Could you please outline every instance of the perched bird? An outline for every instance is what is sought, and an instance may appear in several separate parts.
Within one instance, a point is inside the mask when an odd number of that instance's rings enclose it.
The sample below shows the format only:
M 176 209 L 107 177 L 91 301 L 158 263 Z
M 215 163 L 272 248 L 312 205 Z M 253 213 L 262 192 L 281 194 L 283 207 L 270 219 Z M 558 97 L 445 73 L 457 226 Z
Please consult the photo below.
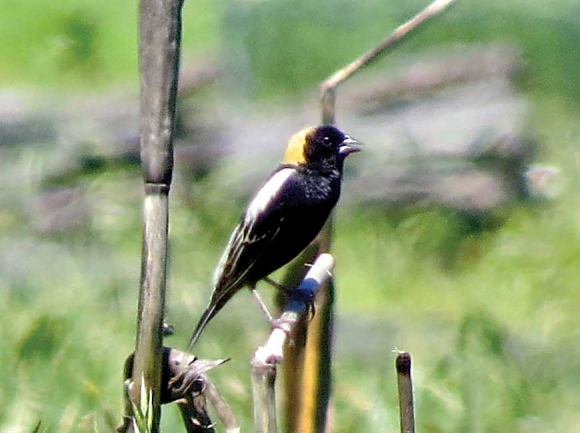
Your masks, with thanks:
M 361 150 L 360 144 L 333 125 L 306 128 L 292 136 L 288 143 L 283 160 L 250 202 L 231 236 L 214 274 L 214 288 L 210 301 L 198 323 L 190 341 L 189 348 L 193 347 L 207 324 L 242 287 L 247 286 L 253 291 L 258 282 L 296 257 L 316 238 L 339 198 L 344 160 L 347 155 Z

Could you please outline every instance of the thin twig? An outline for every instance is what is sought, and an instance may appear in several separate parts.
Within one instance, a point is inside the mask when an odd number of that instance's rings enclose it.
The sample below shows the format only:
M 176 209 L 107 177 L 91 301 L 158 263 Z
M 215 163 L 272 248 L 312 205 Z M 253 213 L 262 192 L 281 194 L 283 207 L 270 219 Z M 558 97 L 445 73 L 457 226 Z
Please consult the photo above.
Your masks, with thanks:
M 356 72 L 369 64 L 386 51 L 395 47 L 404 37 L 408 35 L 422 24 L 431 18 L 442 12 L 456 0 L 435 0 L 425 8 L 408 21 L 398 27 L 386 38 L 377 45 L 347 65 L 337 71 L 321 84 L 322 102 L 322 120 L 323 124 L 335 124 L 335 109 L 336 87 Z
M 401 352 L 397 354 L 396 361 L 396 366 L 399 398 L 400 418 L 400 429 L 401 433 L 415 433 L 414 411 L 413 394 L 411 374 L 411 355 L 407 352 Z
M 207 399 L 214 409 L 218 416 L 227 433 L 240 433 L 240 426 L 235 415 L 230 407 L 212 382 L 208 381 L 204 393 Z

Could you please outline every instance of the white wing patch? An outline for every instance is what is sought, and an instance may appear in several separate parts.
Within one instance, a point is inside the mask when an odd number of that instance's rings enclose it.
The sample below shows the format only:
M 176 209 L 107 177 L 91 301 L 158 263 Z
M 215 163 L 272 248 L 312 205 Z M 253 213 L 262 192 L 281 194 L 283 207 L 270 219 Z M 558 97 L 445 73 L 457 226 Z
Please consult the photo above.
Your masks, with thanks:
M 271 177 L 259 191 L 248 207 L 246 213 L 246 222 L 252 221 L 268 207 L 270 203 L 276 196 L 279 192 L 282 186 L 286 181 L 296 170 L 293 168 L 284 168 Z

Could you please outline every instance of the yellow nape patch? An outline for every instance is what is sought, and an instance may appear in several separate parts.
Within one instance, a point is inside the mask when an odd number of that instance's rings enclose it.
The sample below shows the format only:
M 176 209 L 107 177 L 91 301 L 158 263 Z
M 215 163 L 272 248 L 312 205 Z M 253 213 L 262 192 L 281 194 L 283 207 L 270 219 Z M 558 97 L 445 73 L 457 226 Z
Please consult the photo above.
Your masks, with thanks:
M 304 153 L 306 141 L 308 134 L 312 133 L 316 129 L 313 127 L 309 127 L 303 129 L 297 133 L 292 136 L 289 141 L 286 148 L 283 159 L 283 163 L 295 165 L 301 164 L 306 162 L 305 155 Z

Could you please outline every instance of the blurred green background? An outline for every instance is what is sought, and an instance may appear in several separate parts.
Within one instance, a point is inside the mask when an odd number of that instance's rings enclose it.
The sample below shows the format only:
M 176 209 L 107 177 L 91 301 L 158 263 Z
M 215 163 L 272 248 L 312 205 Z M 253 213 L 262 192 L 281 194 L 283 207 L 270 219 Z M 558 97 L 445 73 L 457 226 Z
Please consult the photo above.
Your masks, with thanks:
M 371 81 L 406 56 L 455 43 L 508 42 L 520 50 L 526 66 L 515 78 L 516 91 L 529 102 L 525 129 L 538 145 L 534 159 L 557 170 L 559 194 L 549 199 L 520 198 L 474 217 L 442 206 L 367 204 L 338 206 L 334 247 L 338 293 L 334 399 L 336 432 L 398 431 L 398 415 L 393 348 L 413 353 L 418 431 L 428 432 L 580 432 L 580 325 L 578 283 L 580 248 L 579 182 L 580 108 L 580 3 L 573 0 L 498 1 L 461 0 L 372 69 L 364 78 Z M 99 156 L 99 133 L 89 140 L 75 140 L 74 127 L 92 123 L 90 109 L 70 121 L 61 107 L 114 97 L 137 109 L 136 2 L 1 0 L 0 23 L 4 60 L 0 65 L 0 180 L 0 318 L 0 432 L 31 432 L 40 420 L 42 432 L 110 431 L 121 419 L 122 363 L 133 347 L 139 273 L 142 187 L 139 168 L 134 159 Z M 316 92 L 319 81 L 372 45 L 426 4 L 418 1 L 399 2 L 339 0 L 199 1 L 184 4 L 183 65 L 194 65 L 211 57 L 221 70 L 217 82 L 196 93 L 185 107 L 204 120 L 220 111 L 216 104 L 289 113 Z M 209 295 L 211 272 L 246 199 L 216 184 L 211 166 L 191 176 L 179 171 L 171 200 L 171 255 L 167 319 L 178 331 L 167 343 L 182 349 Z M 211 375 L 234 409 L 246 431 L 251 431 L 249 359 L 269 332 L 248 293 L 240 293 L 210 326 L 196 350 L 201 358 L 233 357 Z M 163 431 L 180 431 L 176 408 L 164 410 Z M 280 140 L 272 145 L 281 150 L 287 134 L 277 135 L 266 121 L 262 129 Z M 356 136 L 370 147 L 374 141 L 361 128 Z

